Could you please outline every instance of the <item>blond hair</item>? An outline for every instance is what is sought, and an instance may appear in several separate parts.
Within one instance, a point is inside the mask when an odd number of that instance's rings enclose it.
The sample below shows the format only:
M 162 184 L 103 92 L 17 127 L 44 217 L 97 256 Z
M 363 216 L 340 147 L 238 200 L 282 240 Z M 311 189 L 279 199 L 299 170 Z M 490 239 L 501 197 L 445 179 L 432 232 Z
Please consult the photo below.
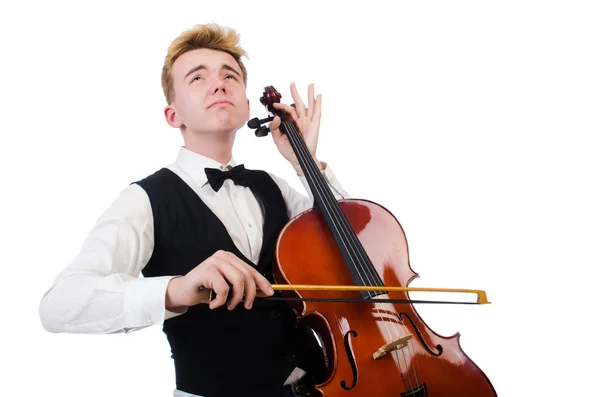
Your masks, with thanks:
M 241 69 L 244 85 L 247 85 L 247 71 L 241 59 L 243 55 L 248 58 L 246 51 L 242 49 L 239 43 L 239 35 L 234 29 L 218 25 L 213 23 L 202 25 L 196 25 L 192 28 L 181 33 L 169 46 L 162 70 L 162 85 L 165 98 L 169 105 L 174 99 L 174 94 L 172 72 L 174 62 L 183 54 L 192 50 L 206 48 L 225 52 L 231 55 L 236 61 Z

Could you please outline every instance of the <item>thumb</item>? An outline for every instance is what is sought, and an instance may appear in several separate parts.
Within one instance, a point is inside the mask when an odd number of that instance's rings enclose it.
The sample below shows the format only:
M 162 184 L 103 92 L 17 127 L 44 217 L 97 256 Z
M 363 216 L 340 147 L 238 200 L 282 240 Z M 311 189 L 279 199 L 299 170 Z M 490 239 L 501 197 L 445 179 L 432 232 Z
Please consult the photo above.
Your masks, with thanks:
M 282 133 L 279 129 L 280 124 L 281 126 L 281 120 L 279 116 L 275 116 L 273 120 L 268 124 L 269 130 L 270 130 L 272 134 L 274 139 L 277 140 L 282 134 Z

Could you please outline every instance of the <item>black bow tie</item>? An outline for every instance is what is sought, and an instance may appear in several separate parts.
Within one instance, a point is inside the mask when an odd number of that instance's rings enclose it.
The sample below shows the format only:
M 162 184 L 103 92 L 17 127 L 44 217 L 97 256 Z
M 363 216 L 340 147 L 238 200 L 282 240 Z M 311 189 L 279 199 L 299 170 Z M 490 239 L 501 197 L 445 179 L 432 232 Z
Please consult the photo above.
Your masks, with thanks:
M 249 171 L 245 169 L 244 165 L 240 164 L 227 171 L 221 171 L 220 169 L 210 168 L 205 168 L 206 175 L 209 182 L 214 191 L 218 191 L 221 187 L 225 179 L 231 179 L 235 183 L 239 185 L 248 186 L 247 179 L 249 175 Z

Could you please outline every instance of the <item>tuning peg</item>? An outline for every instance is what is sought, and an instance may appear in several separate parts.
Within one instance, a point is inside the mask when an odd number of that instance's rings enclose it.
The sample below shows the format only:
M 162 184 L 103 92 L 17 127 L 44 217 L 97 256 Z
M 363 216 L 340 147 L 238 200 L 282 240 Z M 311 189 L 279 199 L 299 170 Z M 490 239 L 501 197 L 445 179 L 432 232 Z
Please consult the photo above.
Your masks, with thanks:
M 260 127 L 264 123 L 272 121 L 275 118 L 273 117 L 269 117 L 267 118 L 259 120 L 257 117 L 248 121 L 247 126 L 252 129 L 256 129 Z
M 269 132 L 270 131 L 268 127 L 269 126 L 260 126 L 264 123 L 272 121 L 275 117 L 267 117 L 269 118 L 261 119 L 255 118 L 248 121 L 247 126 L 252 129 L 255 129 L 255 135 L 258 137 L 262 137 L 266 136 Z
M 270 131 L 268 127 L 267 126 L 263 126 L 258 128 L 255 130 L 255 135 L 258 137 L 262 137 L 267 136 Z

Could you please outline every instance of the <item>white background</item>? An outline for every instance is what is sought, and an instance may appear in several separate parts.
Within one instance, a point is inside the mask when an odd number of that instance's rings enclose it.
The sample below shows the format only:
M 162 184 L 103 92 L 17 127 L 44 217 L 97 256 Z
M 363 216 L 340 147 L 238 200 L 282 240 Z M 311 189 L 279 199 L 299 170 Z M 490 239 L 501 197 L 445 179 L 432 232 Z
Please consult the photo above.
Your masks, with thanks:
M 274 85 L 283 95 L 282 102 L 290 103 L 289 84 L 295 80 L 305 99 L 307 85 L 312 82 L 323 96 L 323 114 L 318 156 L 328 163 L 351 196 L 376 201 L 396 215 L 407 235 L 412 266 L 420 276 L 411 286 L 485 289 L 492 304 L 480 306 L 420 305 L 416 307 L 432 330 L 447 336 L 460 332 L 462 348 L 486 373 L 502 397 L 592 394 L 597 377 L 596 280 L 593 275 L 599 264 L 598 151 L 600 88 L 600 35 L 598 7 L 590 1 L 500 1 L 381 2 L 372 0 L 362 3 L 318 1 L 263 3 L 255 1 L 125 2 L 3 2 L 0 10 L 1 90 L 0 125 L 2 304 L 0 396 L 170 396 L 175 383 L 168 345 L 159 326 L 127 335 L 54 335 L 43 330 L 37 312 L 40 297 L 76 253 L 97 217 L 126 185 L 173 161 L 182 142 L 180 134 L 164 122 L 160 72 L 168 44 L 182 31 L 198 23 L 215 22 L 237 28 L 250 55 L 248 93 L 254 117 L 266 117 L 258 100 L 265 85 Z M 258 139 L 246 126 L 239 131 L 234 154 L 239 163 L 276 172 L 300 190 L 302 186 L 269 137 Z

